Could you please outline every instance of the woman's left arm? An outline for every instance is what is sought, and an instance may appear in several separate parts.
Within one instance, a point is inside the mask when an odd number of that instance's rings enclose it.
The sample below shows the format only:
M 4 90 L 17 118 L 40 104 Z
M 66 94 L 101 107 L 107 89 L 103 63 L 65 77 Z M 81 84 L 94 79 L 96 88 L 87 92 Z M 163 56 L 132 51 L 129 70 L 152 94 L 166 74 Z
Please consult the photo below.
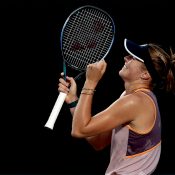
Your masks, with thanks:
M 92 64 L 87 67 L 86 78 L 86 80 L 80 96 L 79 99 L 78 103 L 74 112 L 74 114 L 72 124 L 72 131 L 71 133 L 73 137 L 75 137 L 84 138 L 94 136 L 103 133 L 111 131 L 112 129 L 125 123 L 134 120 L 135 114 L 137 113 L 138 107 L 139 102 L 137 97 L 133 95 L 125 95 L 125 91 L 122 95 L 122 96 L 107 108 L 94 116 L 92 116 L 91 111 L 93 96 L 94 91 L 99 81 L 102 77 L 106 69 L 106 65 L 105 61 L 100 61 L 100 62 Z

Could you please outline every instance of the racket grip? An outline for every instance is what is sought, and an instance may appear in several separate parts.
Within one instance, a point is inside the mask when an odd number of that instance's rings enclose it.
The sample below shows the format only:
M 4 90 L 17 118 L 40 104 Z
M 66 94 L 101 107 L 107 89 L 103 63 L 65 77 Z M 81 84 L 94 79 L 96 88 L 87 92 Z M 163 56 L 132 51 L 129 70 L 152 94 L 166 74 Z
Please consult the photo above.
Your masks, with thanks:
M 47 127 L 51 129 L 53 129 L 55 123 L 60 111 L 63 104 L 67 95 L 66 93 L 60 92 L 60 93 L 56 101 L 49 117 L 45 125 L 45 127 Z

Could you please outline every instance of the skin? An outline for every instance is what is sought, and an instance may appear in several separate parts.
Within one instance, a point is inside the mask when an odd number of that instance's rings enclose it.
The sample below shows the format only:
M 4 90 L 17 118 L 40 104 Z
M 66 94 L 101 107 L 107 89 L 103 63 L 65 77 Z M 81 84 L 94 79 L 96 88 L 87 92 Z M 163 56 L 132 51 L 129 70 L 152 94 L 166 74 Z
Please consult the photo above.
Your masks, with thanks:
M 141 88 L 150 89 L 151 78 L 143 63 L 133 58 L 133 57 L 129 55 L 124 58 L 125 63 L 123 67 L 119 72 L 120 77 L 123 79 L 124 83 L 125 91 L 121 94 L 120 98 L 113 102 L 109 107 L 93 116 L 91 114 L 91 108 L 93 97 L 93 95 L 81 94 L 76 108 L 72 108 L 70 109 L 73 116 L 72 127 L 72 131 L 71 133 L 73 137 L 84 138 L 97 150 L 100 150 L 109 145 L 111 141 L 111 137 L 112 129 L 122 125 L 128 124 L 134 129 L 141 133 L 148 132 L 152 126 L 154 122 L 155 116 L 154 106 L 150 99 L 144 94 L 140 92 L 134 92 Z M 93 64 L 88 65 L 86 73 L 86 79 L 84 84 L 84 88 L 89 89 L 95 89 L 102 77 L 105 72 L 107 65 L 105 61 L 100 61 Z M 69 103 L 78 99 L 76 92 L 76 83 L 72 77 L 67 77 L 67 83 L 61 77 L 58 90 L 67 93 L 66 102 Z

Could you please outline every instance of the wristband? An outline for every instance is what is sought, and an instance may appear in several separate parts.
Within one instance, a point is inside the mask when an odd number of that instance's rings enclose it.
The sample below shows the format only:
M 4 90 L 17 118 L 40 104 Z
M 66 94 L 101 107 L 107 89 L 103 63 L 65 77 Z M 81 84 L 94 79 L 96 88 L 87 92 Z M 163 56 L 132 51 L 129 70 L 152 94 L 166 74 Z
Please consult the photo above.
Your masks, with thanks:
M 66 105 L 70 108 L 72 108 L 76 107 L 76 106 L 78 102 L 78 98 L 77 100 L 72 102 Z

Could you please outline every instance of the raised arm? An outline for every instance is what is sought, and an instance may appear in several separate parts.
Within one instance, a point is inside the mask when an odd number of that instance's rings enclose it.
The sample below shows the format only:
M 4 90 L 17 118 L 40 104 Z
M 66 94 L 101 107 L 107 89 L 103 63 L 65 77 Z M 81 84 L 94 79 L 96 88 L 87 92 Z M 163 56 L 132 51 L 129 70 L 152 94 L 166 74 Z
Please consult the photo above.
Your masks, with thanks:
M 62 78 L 59 79 L 58 90 L 67 94 L 67 96 L 65 102 L 69 105 L 67 106 L 71 108 L 69 108 L 72 115 L 73 117 L 76 106 L 76 104 L 78 99 L 77 92 L 77 86 L 75 81 L 72 77 L 68 77 L 67 75 L 67 79 L 66 81 Z M 85 138 L 92 147 L 96 150 L 101 150 L 110 144 L 111 140 L 111 131 L 94 136 L 88 137 Z M 62 76 L 64 75 L 62 74 L 61 74 Z

